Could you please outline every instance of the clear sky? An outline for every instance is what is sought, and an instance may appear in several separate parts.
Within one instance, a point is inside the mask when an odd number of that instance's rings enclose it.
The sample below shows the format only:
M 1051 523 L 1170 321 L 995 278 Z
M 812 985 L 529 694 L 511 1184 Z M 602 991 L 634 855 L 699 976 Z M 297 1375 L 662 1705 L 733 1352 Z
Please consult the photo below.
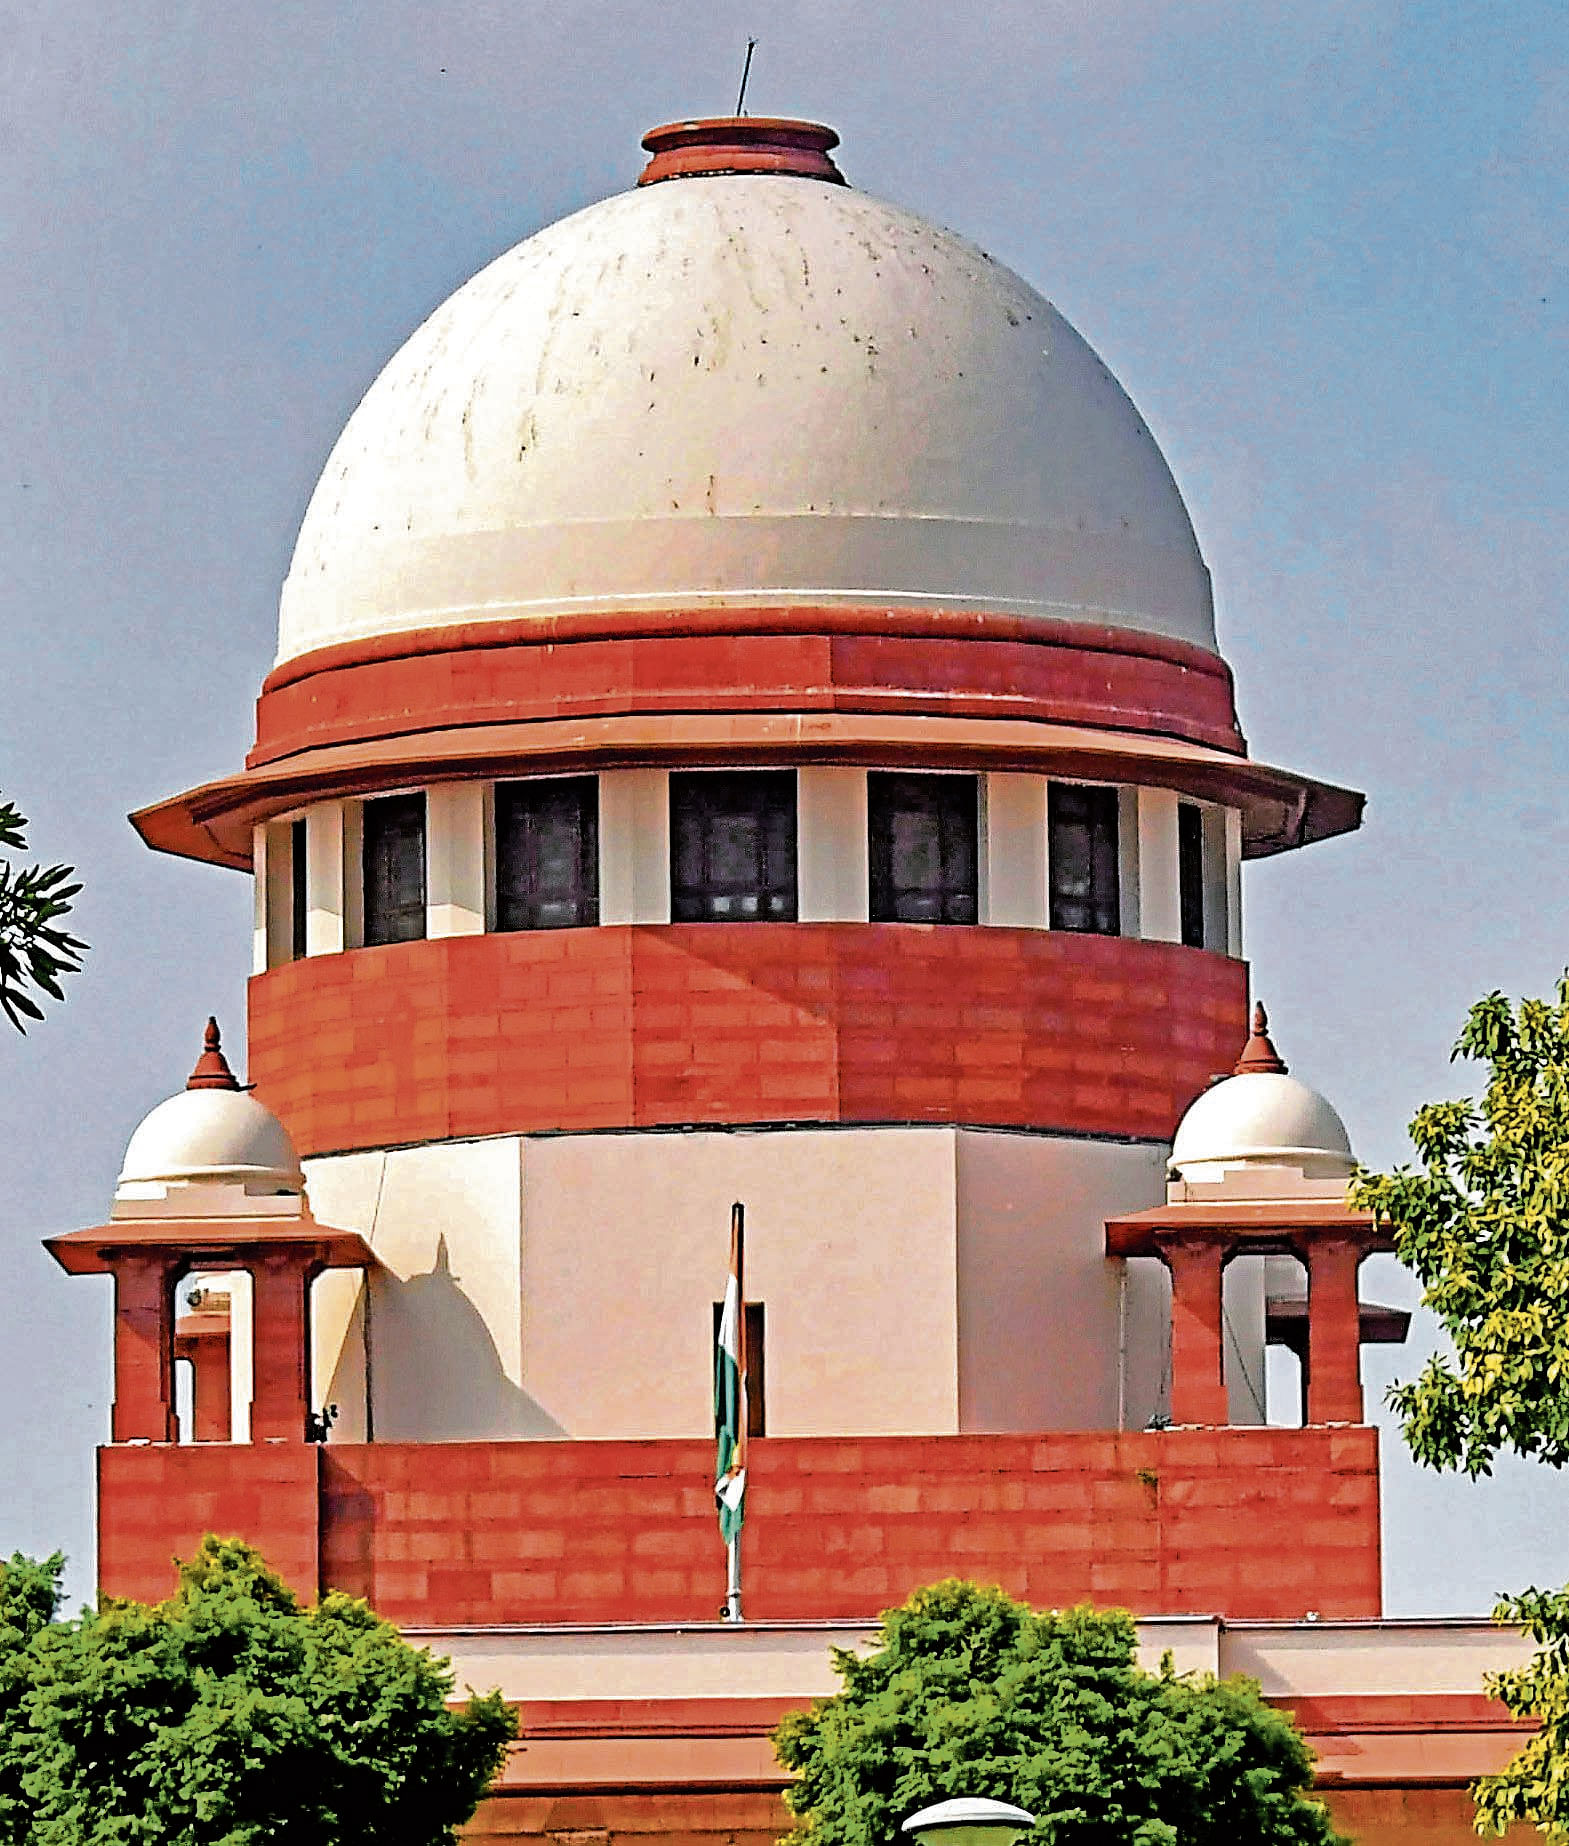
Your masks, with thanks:
M 307 495 L 339 427 L 388 355 L 448 292 L 513 241 L 634 179 L 644 127 L 732 106 L 745 36 L 760 37 L 748 107 L 836 123 L 850 181 L 961 230 L 1051 296 L 1126 384 L 1171 460 L 1216 583 L 1219 626 L 1254 754 L 1369 791 L 1362 833 L 1248 869 L 1247 950 L 1292 1068 L 1332 1096 L 1369 1163 L 1397 1160 L 1414 1106 L 1467 1084 L 1446 1055 L 1467 1003 L 1482 991 L 1545 992 L 1569 957 L 1563 590 L 1569 579 L 1569 14 L 1559 0 L 1398 4 L 1383 0 L 1015 0 L 964 7 L 777 0 L 766 5 L 282 0 L 262 9 L 166 0 L 54 0 L 13 14 L 0 53 L 0 378 L 6 439 L 0 465 L 0 787 L 23 803 L 40 853 L 79 864 L 92 957 L 66 1005 L 24 1042 L 1 1036 L 0 1546 L 90 1554 L 91 1457 L 108 1405 L 108 1285 L 60 1277 L 36 1239 L 102 1216 L 130 1128 L 185 1076 L 209 1010 L 241 1051 L 250 900 L 246 878 L 149 855 L 123 820 L 127 809 L 238 766 L 273 645 L 277 595 Z M 1392 1437 L 1385 1442 L 1388 1605 L 1394 1610 L 1479 1610 L 1505 1585 L 1569 1578 L 1569 1483 L 1514 1466 L 1479 1488 L 1415 1475 Z M 1421 1352 L 1370 1356 L 1370 1399 Z

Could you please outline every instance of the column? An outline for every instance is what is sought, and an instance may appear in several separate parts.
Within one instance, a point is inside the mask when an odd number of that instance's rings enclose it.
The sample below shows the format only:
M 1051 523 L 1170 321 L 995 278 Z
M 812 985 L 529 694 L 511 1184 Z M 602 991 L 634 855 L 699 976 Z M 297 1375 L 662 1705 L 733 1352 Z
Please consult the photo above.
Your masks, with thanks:
M 1324 1237 L 1306 1242 L 1304 1258 L 1308 1273 L 1308 1352 L 1309 1358 L 1307 1421 L 1311 1424 L 1344 1423 L 1359 1424 L 1365 1419 L 1360 1373 L 1360 1312 L 1357 1288 L 1358 1269 L 1365 1251 L 1361 1241 L 1342 1237 Z
M 866 921 L 869 911 L 867 780 L 865 769 L 839 766 L 802 766 L 797 773 L 798 827 L 798 918 L 800 922 Z
M 1174 942 L 1181 941 L 1181 920 L 1178 839 L 1178 797 L 1174 791 L 1150 787 L 1136 789 L 1139 916 L 1139 934 L 1146 939 Z
M 484 933 L 486 916 L 485 862 L 485 784 L 477 781 L 434 785 L 427 793 L 427 937 L 435 938 Z
M 348 946 L 345 871 L 346 863 L 345 808 L 343 803 L 332 802 L 315 804 L 306 814 L 307 864 L 306 889 L 306 954 L 311 957 L 339 952 Z
M 304 1441 L 308 1399 L 308 1339 L 307 1294 L 312 1264 L 302 1252 L 288 1251 L 265 1255 L 253 1268 L 253 1384 L 251 1410 L 251 1441 Z
M 1222 1317 L 1222 1273 L 1226 1248 L 1215 1238 L 1178 1236 L 1163 1245 L 1162 1252 L 1172 1283 L 1171 1422 L 1182 1425 L 1225 1426 L 1228 1420 L 1228 1404 L 1223 1372 Z
M 177 1435 L 173 1398 L 173 1314 L 174 1259 L 168 1251 L 115 1256 L 114 1395 L 110 1440 L 117 1443 L 134 1441 L 173 1442 Z
M 980 919 L 991 926 L 1045 929 L 1048 923 L 1046 849 L 1047 819 L 1047 782 L 1043 776 L 1000 772 L 986 774 L 982 806 L 984 833 L 982 860 L 986 869 L 986 902 Z
M 670 866 L 669 777 L 665 770 L 633 769 L 603 772 L 599 782 L 600 912 L 602 925 L 670 922 Z

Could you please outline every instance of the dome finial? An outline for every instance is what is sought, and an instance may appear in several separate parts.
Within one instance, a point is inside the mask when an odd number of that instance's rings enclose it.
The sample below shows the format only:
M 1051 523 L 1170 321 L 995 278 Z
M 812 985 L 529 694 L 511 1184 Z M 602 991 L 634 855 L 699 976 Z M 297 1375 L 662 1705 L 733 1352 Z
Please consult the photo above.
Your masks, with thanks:
M 238 1082 L 221 1049 L 221 1033 L 215 1017 L 209 1016 L 204 1032 L 204 1047 L 186 1084 L 187 1090 L 217 1090 L 240 1091 L 242 1087 Z
M 735 116 L 703 118 L 665 124 L 649 130 L 641 142 L 651 157 L 637 182 L 640 187 L 671 179 L 710 175 L 762 174 L 789 175 L 844 185 L 845 179 L 829 155 L 840 139 L 834 130 L 822 124 L 793 119 L 743 116 L 738 112 Z
M 1248 1041 L 1234 1068 L 1234 1074 L 1287 1074 L 1288 1067 L 1280 1056 L 1269 1035 L 1268 1017 L 1263 1002 L 1257 1002 L 1254 1009 L 1252 1031 Z

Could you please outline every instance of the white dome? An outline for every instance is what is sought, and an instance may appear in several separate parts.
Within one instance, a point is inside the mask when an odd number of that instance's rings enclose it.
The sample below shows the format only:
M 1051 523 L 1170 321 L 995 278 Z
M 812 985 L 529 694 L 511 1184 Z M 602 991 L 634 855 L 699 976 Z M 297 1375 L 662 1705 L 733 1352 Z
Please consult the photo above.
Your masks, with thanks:
M 244 1185 L 251 1193 L 301 1193 L 304 1179 L 295 1147 L 279 1119 L 251 1095 L 236 1089 L 204 1088 L 184 1090 L 155 1107 L 135 1130 L 128 1144 L 116 1196 L 137 1196 L 139 1189 L 213 1182 Z
M 387 365 L 347 424 L 311 498 L 280 604 L 280 660 L 331 644 L 448 624 L 568 612 L 765 601 L 969 606 L 1122 626 L 1215 648 L 1210 582 L 1175 482 L 1145 423 L 1098 356 L 1037 292 L 969 243 L 905 210 L 839 185 L 779 174 L 743 173 L 646 185 L 556 223 L 499 258 L 447 301 Z
M 1195 1169 L 1258 1166 L 1290 1166 L 1299 1168 L 1309 1177 L 1329 1178 L 1349 1175 L 1355 1163 L 1348 1134 L 1338 1113 L 1323 1096 L 1288 1074 L 1250 1070 L 1224 1079 L 1200 1095 L 1182 1118 L 1174 1138 L 1171 1163 L 1186 1181 L 1202 1176 Z

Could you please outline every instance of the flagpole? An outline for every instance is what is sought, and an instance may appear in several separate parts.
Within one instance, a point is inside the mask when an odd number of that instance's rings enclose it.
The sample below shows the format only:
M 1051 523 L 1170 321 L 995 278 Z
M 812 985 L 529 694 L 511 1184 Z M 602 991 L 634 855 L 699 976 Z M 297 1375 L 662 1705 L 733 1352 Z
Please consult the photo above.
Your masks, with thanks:
M 737 1317 L 735 1333 L 738 1378 L 737 1403 L 736 1456 L 744 1475 L 749 1407 L 746 1388 L 747 1372 L 744 1247 L 744 1205 L 737 1200 L 732 1207 L 732 1264 L 737 1302 Z M 730 1623 L 743 1623 L 740 1528 L 737 1522 L 726 1540 L 727 1582 L 723 1619 Z

